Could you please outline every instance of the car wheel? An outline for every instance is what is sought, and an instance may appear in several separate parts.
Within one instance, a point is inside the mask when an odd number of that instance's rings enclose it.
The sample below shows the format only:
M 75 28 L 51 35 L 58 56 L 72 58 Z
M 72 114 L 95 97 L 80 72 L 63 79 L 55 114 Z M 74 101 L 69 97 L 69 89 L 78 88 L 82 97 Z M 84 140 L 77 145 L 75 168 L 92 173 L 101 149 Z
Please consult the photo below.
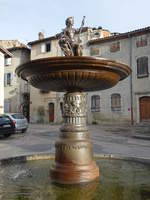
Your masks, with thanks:
M 25 133 L 27 130 L 28 129 L 22 129 L 22 133 Z
M 12 134 L 8 133 L 6 134 L 4 134 L 5 139 L 6 138 L 10 136 Z

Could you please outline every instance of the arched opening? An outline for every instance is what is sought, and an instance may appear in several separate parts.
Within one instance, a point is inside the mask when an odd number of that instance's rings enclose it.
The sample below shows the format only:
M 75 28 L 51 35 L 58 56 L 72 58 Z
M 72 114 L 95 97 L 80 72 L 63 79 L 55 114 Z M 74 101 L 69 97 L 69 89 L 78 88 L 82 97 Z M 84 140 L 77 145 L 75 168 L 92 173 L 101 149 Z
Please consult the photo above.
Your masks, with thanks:
M 146 96 L 142 97 L 139 99 L 140 111 L 140 121 L 150 121 L 150 97 L 149 96 Z

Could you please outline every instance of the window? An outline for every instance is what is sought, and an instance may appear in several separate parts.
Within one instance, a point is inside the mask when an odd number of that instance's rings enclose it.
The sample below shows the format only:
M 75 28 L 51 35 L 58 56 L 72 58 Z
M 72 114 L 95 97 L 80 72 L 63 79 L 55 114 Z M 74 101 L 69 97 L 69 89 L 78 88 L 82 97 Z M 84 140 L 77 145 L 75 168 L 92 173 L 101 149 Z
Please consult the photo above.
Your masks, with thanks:
M 45 53 L 46 49 L 45 43 L 42 43 L 40 47 L 41 47 L 41 53 Z
M 50 52 L 51 50 L 51 43 L 42 43 L 41 46 L 41 53 Z
M 144 56 L 146 57 L 141 57 L 137 59 L 137 77 L 140 78 L 144 77 L 148 77 L 148 57 Z
M 15 119 L 25 119 L 25 117 L 21 114 L 12 114 L 11 116 Z
M 95 47 L 91 47 L 90 50 L 90 52 L 91 56 L 98 55 L 99 55 L 100 51 L 99 48 Z
M 99 112 L 100 110 L 100 96 L 98 95 L 93 95 L 91 98 L 91 111 L 94 112 Z
M 117 94 L 112 94 L 111 97 L 111 110 L 114 111 L 120 111 L 121 109 L 121 95 L 116 93 Z
M 5 99 L 4 102 L 4 112 L 7 113 L 11 111 L 11 103 L 10 99 Z
M 5 65 L 7 66 L 11 65 L 11 58 L 6 58 L 5 61 Z
M 4 86 L 6 87 L 7 86 L 11 86 L 12 84 L 13 78 L 13 74 L 11 73 L 5 73 L 4 76 Z
M 145 46 L 147 46 L 147 36 L 139 36 L 141 37 L 137 37 L 136 40 L 136 46 L 137 48 Z
M 120 51 L 120 42 L 118 41 L 119 42 L 115 42 L 111 44 L 110 48 L 110 52 L 113 52 L 111 53 L 115 52 Z
M 46 52 L 50 52 L 51 50 L 51 43 L 47 43 L 46 46 Z
M 96 39 L 101 37 L 101 32 L 97 31 L 98 30 L 93 30 L 91 33 L 91 39 Z

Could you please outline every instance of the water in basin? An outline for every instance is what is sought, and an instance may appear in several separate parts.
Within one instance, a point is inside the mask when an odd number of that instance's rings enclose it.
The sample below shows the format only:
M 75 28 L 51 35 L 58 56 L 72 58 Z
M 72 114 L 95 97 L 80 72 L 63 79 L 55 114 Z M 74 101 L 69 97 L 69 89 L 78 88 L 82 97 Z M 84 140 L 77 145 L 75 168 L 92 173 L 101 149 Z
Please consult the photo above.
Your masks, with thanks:
M 82 199 L 91 200 L 150 200 L 150 165 L 137 162 L 119 160 L 107 159 L 97 159 L 96 161 L 100 169 L 100 175 L 99 180 L 86 184 L 65 186 L 61 185 L 56 185 L 51 182 L 49 175 L 50 164 L 54 161 L 50 160 L 30 161 L 25 163 L 17 164 L 5 165 L 0 167 L 0 200 L 65 200 L 84 200 Z

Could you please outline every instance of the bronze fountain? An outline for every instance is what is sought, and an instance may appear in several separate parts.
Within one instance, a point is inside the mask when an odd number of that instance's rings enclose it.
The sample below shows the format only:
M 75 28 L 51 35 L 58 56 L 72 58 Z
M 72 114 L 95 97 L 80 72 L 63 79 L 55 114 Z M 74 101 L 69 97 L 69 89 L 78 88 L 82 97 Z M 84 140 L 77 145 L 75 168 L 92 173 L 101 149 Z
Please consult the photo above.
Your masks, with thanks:
M 20 66 L 16 69 L 16 73 L 23 79 L 28 81 L 33 86 L 40 89 L 61 92 L 65 92 L 63 100 L 63 116 L 64 122 L 60 130 L 61 132 L 58 140 L 55 144 L 56 153 L 55 154 L 55 161 L 50 170 L 50 176 L 52 180 L 57 183 L 68 184 L 72 184 L 93 181 L 99 177 L 99 170 L 93 158 L 93 143 L 88 137 L 88 130 L 86 124 L 86 94 L 83 92 L 103 90 L 115 86 L 120 81 L 126 78 L 131 72 L 130 68 L 125 64 L 117 62 L 113 60 L 86 56 L 82 56 L 82 47 L 80 38 L 76 39 L 77 30 L 72 27 L 74 22 L 73 17 L 69 17 L 66 21 L 66 27 L 60 35 L 59 38 L 59 45 L 64 54 L 62 57 L 51 57 L 34 60 Z M 84 24 L 84 19 L 83 19 L 82 24 L 78 32 L 79 37 Z

